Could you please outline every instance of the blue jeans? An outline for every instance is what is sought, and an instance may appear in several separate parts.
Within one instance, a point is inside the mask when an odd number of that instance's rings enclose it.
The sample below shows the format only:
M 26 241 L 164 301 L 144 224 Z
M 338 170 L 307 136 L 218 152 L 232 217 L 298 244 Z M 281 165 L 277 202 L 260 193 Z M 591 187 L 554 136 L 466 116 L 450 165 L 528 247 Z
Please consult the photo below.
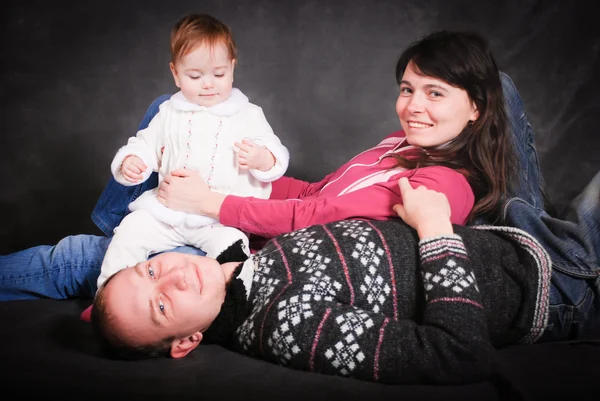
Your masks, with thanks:
M 505 74 L 501 73 L 501 77 L 507 112 L 519 164 L 519 180 L 511 190 L 510 196 L 504 204 L 500 224 L 519 228 L 531 234 L 547 250 L 552 261 L 553 267 L 550 289 L 550 309 L 547 328 L 542 337 L 541 341 L 550 341 L 580 339 L 600 326 L 600 268 L 598 259 L 600 251 L 600 171 L 578 197 L 572 202 L 570 214 L 565 221 L 553 218 L 544 210 L 544 202 L 542 190 L 543 180 L 539 167 L 533 132 L 525 112 L 521 98 L 511 79 Z
M 600 172 L 598 172 L 584 190 L 570 205 L 570 212 L 565 221 L 553 218 L 541 208 L 517 197 L 511 199 L 505 204 L 503 214 L 504 224 L 520 228 L 529 233 L 539 241 L 548 252 L 553 264 L 550 291 L 550 311 L 547 329 L 542 337 L 541 341 L 572 340 L 586 338 L 587 334 L 600 329 Z
M 131 187 L 122 186 L 112 178 L 101 195 L 92 214 L 92 219 L 107 237 L 88 235 L 67 236 L 54 246 L 43 245 L 31 248 L 8 255 L 0 256 L 0 301 L 47 298 L 56 299 L 81 298 L 93 298 L 97 288 L 97 280 L 104 257 L 114 230 L 129 211 L 127 206 L 146 190 L 156 187 L 158 182 L 157 173 L 153 173 L 151 177 L 142 184 Z M 155 100 L 148 109 L 138 129 L 144 129 L 157 113 L 159 106 L 171 95 L 162 95 Z M 193 254 L 206 255 L 201 250 L 188 246 L 175 248 L 174 251 Z
M 511 189 L 510 197 L 518 197 L 525 200 L 536 207 L 543 207 L 543 203 L 542 188 L 543 184 L 537 152 L 535 145 L 534 134 L 526 115 L 522 100 L 513 82 L 507 74 L 501 72 L 500 74 L 509 125 L 512 135 L 513 143 L 518 162 L 518 180 Z

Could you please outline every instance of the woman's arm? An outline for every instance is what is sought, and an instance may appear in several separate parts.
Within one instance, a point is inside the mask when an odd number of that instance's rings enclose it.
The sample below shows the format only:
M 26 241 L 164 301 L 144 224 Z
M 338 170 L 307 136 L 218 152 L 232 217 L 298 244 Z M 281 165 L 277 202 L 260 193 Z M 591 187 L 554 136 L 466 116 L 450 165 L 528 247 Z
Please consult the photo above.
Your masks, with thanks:
M 231 196 L 223 197 L 219 211 L 219 218 L 222 224 L 239 228 L 244 231 L 268 238 L 316 224 L 325 224 L 333 221 L 349 219 L 384 220 L 398 217 L 392 207 L 403 202 L 397 182 L 397 175 L 389 181 L 372 185 L 340 196 L 312 197 L 305 199 L 281 200 L 268 200 Z M 473 206 L 474 199 L 472 190 L 463 176 L 449 169 L 438 167 L 422 168 L 407 178 L 413 186 L 422 186 L 445 194 L 450 201 L 451 213 L 451 223 L 464 224 Z
M 272 190 L 269 199 L 275 200 L 292 199 L 298 199 L 310 196 L 319 191 L 328 183 L 333 173 L 331 173 L 321 180 L 321 181 L 313 183 L 296 179 L 291 177 L 284 176 L 272 183 Z
M 222 224 L 238 228 L 256 235 L 269 238 L 315 224 L 324 224 L 334 221 L 348 219 L 386 220 L 397 216 L 392 207 L 403 202 L 397 182 L 400 175 L 392 177 L 389 181 L 372 185 L 343 195 L 324 197 L 315 196 L 303 199 L 269 200 L 246 197 L 228 196 L 210 191 L 200 176 L 186 171 L 176 171 L 173 175 L 180 174 L 185 177 L 166 177 L 159 190 L 159 200 L 170 208 L 208 216 L 219 219 Z M 446 195 L 450 202 L 451 212 L 451 221 L 456 224 L 464 224 L 473 204 L 472 190 L 462 175 L 444 167 L 426 167 L 413 172 L 404 172 L 413 186 L 421 185 Z

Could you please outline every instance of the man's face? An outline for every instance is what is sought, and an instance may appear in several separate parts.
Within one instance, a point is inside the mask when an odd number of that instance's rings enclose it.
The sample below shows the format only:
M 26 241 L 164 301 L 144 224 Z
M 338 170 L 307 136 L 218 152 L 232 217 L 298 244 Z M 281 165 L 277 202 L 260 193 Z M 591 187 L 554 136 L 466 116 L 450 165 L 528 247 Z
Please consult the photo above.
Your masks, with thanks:
M 146 345 L 172 336 L 176 339 L 195 338 L 199 344 L 202 337 L 202 333 L 214 321 L 220 310 L 225 297 L 226 278 L 221 265 L 214 258 L 170 252 L 162 254 L 120 272 L 108 282 L 104 290 L 106 310 L 114 317 L 114 328 L 130 345 Z

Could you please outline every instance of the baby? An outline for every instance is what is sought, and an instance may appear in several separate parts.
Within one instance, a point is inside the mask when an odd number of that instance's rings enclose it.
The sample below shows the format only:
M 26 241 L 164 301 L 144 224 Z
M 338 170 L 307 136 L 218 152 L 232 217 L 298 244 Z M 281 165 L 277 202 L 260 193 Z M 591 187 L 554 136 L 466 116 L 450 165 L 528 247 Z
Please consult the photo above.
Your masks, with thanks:
M 271 182 L 281 177 L 288 167 L 289 154 L 266 120 L 261 108 L 251 103 L 241 91 L 232 87 L 236 56 L 236 48 L 230 29 L 224 24 L 209 15 L 189 15 L 177 22 L 171 33 L 171 58 L 170 67 L 176 86 L 182 90 L 161 105 L 159 111 L 147 128 L 140 131 L 118 151 L 111 165 L 111 169 L 116 180 L 123 185 L 136 185 L 147 179 L 153 171 L 159 171 L 159 184 L 165 176 L 178 169 L 187 169 L 199 172 L 211 189 L 226 194 L 268 198 L 271 191 Z M 149 255 L 184 245 L 192 245 L 205 251 L 207 256 L 215 258 L 223 251 L 241 239 L 244 253 L 249 254 L 248 237 L 239 229 L 224 226 L 212 218 L 171 210 L 157 200 L 157 188 L 146 192 L 128 206 L 131 211 L 116 229 L 102 264 L 98 287 L 113 273 L 147 259 Z

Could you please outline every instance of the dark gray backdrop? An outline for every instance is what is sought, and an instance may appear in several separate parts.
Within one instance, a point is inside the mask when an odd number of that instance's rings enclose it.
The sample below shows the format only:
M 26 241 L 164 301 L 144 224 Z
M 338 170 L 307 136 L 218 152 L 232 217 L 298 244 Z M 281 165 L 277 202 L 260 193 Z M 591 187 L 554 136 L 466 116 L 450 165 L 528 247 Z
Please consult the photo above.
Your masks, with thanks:
M 263 108 L 272 127 L 291 151 L 290 175 L 314 181 L 399 127 L 394 107 L 397 91 L 393 70 L 399 53 L 411 42 L 432 31 L 442 29 L 475 29 L 489 39 L 501 69 L 512 77 L 522 95 L 534 130 L 547 190 L 559 213 L 600 167 L 600 58 L 600 32 L 593 1 L 460 1 L 429 0 L 407 1 L 288 1 L 282 0 L 224 1 L 39 1 L 3 0 L 1 7 L 2 50 L 0 138 L 1 209 L 0 252 L 8 252 L 39 244 L 52 244 L 65 235 L 77 233 L 99 234 L 88 216 L 110 175 L 109 165 L 115 152 L 134 132 L 148 105 L 158 95 L 176 91 L 168 67 L 170 29 L 179 18 L 190 12 L 208 12 L 231 26 L 240 51 L 234 84 Z

